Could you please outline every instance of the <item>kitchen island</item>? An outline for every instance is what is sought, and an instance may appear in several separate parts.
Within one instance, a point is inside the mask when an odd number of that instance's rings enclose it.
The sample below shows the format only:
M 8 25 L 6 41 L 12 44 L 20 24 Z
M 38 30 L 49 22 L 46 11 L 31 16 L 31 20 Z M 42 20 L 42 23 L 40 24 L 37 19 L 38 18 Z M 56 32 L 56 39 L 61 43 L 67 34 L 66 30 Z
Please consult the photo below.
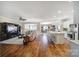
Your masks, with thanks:
M 65 37 L 65 32 L 55 32 L 49 31 L 48 34 L 50 34 L 52 39 L 51 40 L 56 44 L 64 44 L 65 40 L 64 35 Z

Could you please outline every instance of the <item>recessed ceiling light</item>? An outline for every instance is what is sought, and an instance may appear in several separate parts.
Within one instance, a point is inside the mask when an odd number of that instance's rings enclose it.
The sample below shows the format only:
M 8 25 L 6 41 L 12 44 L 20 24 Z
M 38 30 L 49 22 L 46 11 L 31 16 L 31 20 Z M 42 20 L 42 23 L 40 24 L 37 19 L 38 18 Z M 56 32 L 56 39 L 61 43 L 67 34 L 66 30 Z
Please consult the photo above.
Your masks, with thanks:
M 60 10 L 58 10 L 59 15 L 61 13 L 63 12 Z
M 55 17 L 57 16 L 52 16 Z
M 72 0 L 71 0 L 67 2 L 72 2 Z
M 72 13 L 74 13 L 74 10 L 72 10 Z

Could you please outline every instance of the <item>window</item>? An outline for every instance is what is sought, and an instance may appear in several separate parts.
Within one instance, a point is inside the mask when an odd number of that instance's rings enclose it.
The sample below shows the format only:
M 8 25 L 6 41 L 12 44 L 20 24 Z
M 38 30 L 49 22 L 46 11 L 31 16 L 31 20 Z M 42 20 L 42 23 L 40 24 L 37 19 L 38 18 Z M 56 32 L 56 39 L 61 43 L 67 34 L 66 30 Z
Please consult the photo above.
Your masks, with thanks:
M 37 24 L 25 24 L 25 31 L 36 31 L 37 29 Z

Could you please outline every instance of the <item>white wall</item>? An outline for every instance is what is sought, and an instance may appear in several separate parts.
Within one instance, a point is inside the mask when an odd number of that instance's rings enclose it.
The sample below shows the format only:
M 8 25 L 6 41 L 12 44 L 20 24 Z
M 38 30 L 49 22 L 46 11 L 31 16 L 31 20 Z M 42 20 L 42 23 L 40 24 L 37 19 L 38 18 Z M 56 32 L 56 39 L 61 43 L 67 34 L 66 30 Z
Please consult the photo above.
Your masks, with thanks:
M 73 2 L 74 14 L 74 22 L 75 24 L 79 24 L 79 1 L 75 2 Z

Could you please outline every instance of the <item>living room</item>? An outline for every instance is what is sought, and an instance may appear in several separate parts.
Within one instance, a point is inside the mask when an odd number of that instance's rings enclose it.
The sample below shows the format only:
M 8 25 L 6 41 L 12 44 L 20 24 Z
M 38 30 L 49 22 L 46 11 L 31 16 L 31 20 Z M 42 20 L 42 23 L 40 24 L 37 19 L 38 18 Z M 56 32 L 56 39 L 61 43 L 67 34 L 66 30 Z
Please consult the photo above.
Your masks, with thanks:
M 2 57 L 9 56 L 20 57 L 24 57 L 28 56 L 33 57 L 51 57 L 55 56 L 59 57 L 63 56 L 67 57 L 72 56 L 79 56 L 79 39 L 78 34 L 79 36 L 79 27 L 78 14 L 79 10 L 78 8 L 79 2 L 59 1 L 61 2 L 57 1 L 37 1 L 21 1 L 15 2 L 17 1 L 7 1 L 3 2 L 4 1 L 0 2 L 0 9 L 1 7 L 0 16 L 0 49 L 1 47 L 0 52 L 1 50 L 0 55 Z M 7 49 L 8 48 L 10 49 Z

